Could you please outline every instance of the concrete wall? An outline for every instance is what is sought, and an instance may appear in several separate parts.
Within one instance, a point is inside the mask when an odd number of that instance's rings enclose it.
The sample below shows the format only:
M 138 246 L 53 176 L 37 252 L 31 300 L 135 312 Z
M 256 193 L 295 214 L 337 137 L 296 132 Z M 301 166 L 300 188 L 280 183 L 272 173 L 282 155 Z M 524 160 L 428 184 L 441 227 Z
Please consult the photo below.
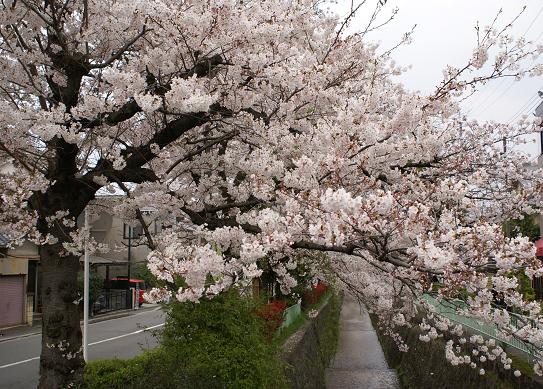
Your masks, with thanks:
M 497 389 L 542 389 L 543 385 L 536 380 L 530 366 L 524 361 L 510 353 L 509 355 L 513 360 L 512 368 L 506 371 L 496 362 L 487 362 L 474 369 L 464 365 L 454 366 L 447 362 L 444 351 L 446 339 L 440 338 L 427 343 L 419 340 L 420 331 L 415 327 L 399 330 L 400 334 L 409 348 L 409 352 L 400 352 L 394 341 L 389 337 L 382 334 L 377 325 L 376 319 L 372 317 L 373 322 L 389 366 L 396 369 L 401 383 L 401 387 L 405 389 Z M 513 372 L 516 368 L 522 372 L 521 378 L 514 377 Z M 485 368 L 485 375 L 479 375 L 479 368 Z
M 308 322 L 288 339 L 283 346 L 282 355 L 283 360 L 287 362 L 286 374 L 291 384 L 291 388 L 300 389 L 304 388 L 311 389 L 325 388 L 325 369 L 329 364 L 335 353 L 338 339 L 339 329 L 339 316 L 341 305 L 341 300 L 338 296 L 332 295 L 328 301 L 319 311 L 318 316 Z

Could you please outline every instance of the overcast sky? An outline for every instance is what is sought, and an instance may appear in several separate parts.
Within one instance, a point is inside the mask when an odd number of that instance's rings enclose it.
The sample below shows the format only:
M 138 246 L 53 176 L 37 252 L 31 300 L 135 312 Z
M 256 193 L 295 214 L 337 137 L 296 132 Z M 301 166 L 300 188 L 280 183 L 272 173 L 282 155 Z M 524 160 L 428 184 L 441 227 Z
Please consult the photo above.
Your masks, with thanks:
M 393 57 L 401 66 L 413 66 L 399 78 L 408 88 L 419 90 L 424 93 L 430 93 L 443 77 L 441 71 L 446 65 L 461 66 L 469 60 L 476 42 L 476 33 L 474 28 L 477 23 L 482 27 L 490 24 L 501 7 L 502 11 L 498 25 L 503 26 L 513 19 L 526 4 L 526 9 L 516 22 L 512 30 L 513 35 L 543 44 L 543 0 L 388 0 L 380 17 L 384 21 L 394 8 L 398 7 L 399 11 L 395 19 L 385 26 L 369 34 L 368 39 L 380 42 L 383 51 L 393 46 L 401 39 L 402 35 L 416 25 L 412 43 L 396 50 Z M 519 113 L 531 114 L 541 100 L 537 95 L 537 90 L 543 90 L 543 76 L 515 82 L 509 79 L 503 79 L 491 81 L 472 97 L 465 102 L 464 107 L 468 115 L 480 120 L 491 120 L 501 122 L 509 122 Z M 363 30 L 377 0 L 367 0 L 368 4 L 350 26 L 350 30 Z M 350 8 L 351 0 L 338 0 L 337 13 L 342 15 Z M 539 143 L 523 146 L 524 150 L 535 156 L 540 152 Z

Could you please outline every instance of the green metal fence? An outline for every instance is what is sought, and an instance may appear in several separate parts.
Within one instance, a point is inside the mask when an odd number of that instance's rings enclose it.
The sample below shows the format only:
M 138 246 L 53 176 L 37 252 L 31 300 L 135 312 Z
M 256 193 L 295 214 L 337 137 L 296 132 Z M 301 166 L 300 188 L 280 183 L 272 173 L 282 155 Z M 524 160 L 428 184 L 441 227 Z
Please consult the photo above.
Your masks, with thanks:
M 511 336 L 506 338 L 499 333 L 497 325 L 459 314 L 458 310 L 469 306 L 464 301 L 460 300 L 444 301 L 446 300 L 439 301 L 433 296 L 429 294 L 424 294 L 423 299 L 435 307 L 436 313 L 443 317 L 447 318 L 451 321 L 460 324 L 466 328 L 481 335 L 494 339 L 525 354 L 528 358 L 530 362 L 534 359 L 535 350 L 533 346 L 518 339 Z M 526 323 L 528 320 L 521 315 L 510 313 L 511 319 L 511 323 L 514 327 L 519 323 Z
M 282 324 L 279 328 L 279 331 L 287 327 L 291 324 L 299 317 L 302 315 L 301 307 L 301 303 L 298 303 L 286 309 L 283 314 L 283 319 L 284 319 Z

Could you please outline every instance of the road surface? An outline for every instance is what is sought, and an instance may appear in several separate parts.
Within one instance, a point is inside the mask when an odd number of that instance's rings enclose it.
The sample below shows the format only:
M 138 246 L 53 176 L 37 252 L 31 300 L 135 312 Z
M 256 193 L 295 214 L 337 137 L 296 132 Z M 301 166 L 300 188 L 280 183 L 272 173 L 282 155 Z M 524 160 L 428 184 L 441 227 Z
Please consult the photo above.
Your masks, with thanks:
M 142 352 L 142 350 L 155 347 L 157 342 L 153 335 L 153 329 L 160 329 L 164 322 L 164 313 L 157 308 L 156 310 L 144 311 L 130 316 L 89 324 L 89 360 L 118 358 L 122 359 L 134 357 Z M 41 343 L 41 334 L 0 342 L 0 389 L 31 389 L 36 388 L 38 380 L 40 347 Z

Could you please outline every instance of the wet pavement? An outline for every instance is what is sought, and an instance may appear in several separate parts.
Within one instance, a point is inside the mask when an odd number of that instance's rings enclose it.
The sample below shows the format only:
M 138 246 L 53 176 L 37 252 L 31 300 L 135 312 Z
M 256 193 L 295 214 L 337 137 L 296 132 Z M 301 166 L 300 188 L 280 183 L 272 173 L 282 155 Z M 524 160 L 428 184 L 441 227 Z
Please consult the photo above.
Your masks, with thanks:
M 351 296 L 345 295 L 340 317 L 340 338 L 337 352 L 330 366 L 326 371 L 326 388 L 331 389 L 380 389 L 399 388 L 398 378 L 395 370 L 389 368 L 369 316 L 364 307 L 360 306 Z

